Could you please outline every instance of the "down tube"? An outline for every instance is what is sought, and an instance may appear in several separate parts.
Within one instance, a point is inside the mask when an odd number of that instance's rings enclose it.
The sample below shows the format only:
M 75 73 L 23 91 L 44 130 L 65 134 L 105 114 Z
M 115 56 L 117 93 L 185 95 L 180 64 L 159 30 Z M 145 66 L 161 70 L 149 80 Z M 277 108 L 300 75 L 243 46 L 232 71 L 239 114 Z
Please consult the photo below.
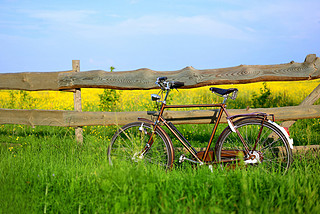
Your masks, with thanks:
M 171 133 L 175 135 L 175 136 L 183 145 L 194 158 L 200 163 L 202 163 L 202 162 L 197 156 L 193 150 L 188 147 L 184 141 L 183 141 L 179 135 L 179 134 L 176 133 L 175 130 L 173 130 L 169 124 L 161 117 L 160 120 L 161 118 L 161 120 L 170 131 L 171 132 L 173 132 Z

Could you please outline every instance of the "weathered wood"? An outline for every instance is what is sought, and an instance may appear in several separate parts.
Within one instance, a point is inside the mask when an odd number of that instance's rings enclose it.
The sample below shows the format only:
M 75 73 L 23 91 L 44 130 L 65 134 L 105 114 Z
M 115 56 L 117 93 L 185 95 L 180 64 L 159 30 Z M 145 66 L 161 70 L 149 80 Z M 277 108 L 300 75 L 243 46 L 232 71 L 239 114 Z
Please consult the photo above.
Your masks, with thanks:
M 300 106 L 304 106 L 313 105 L 320 97 L 320 83 L 308 96 L 304 99 L 300 105 Z
M 81 72 L 64 72 L 28 73 L 0 74 L 0 89 L 40 90 L 66 90 L 78 88 L 103 88 L 126 89 L 149 89 L 156 88 L 155 81 L 158 76 L 166 76 L 171 80 L 177 80 L 185 82 L 185 88 L 191 88 L 209 85 L 229 84 L 248 83 L 264 81 L 289 81 L 315 79 L 320 78 L 320 59 L 314 54 L 308 55 L 303 63 L 299 63 L 291 62 L 286 64 L 270 65 L 242 65 L 234 67 L 215 69 L 198 70 L 191 67 L 187 67 L 181 70 L 175 71 L 155 71 L 145 68 L 132 71 L 108 72 L 100 70 Z
M 299 106 L 306 106 L 313 105 L 320 97 L 320 85 L 318 85 L 305 99 L 301 102 Z M 287 121 L 283 121 L 285 122 L 281 123 L 281 126 L 285 127 L 289 127 L 288 128 L 292 126 L 296 121 L 294 120 L 289 121 L 291 120 Z
M 76 88 L 74 92 L 74 110 L 77 112 L 82 112 L 81 97 L 81 90 L 80 88 Z M 76 127 L 75 129 L 75 133 L 76 141 L 82 143 L 83 143 L 83 131 L 82 127 Z M 80 61 L 78 60 L 72 60 L 72 64 L 73 72 L 80 72 Z
M 34 72 L 14 73 L 10 73 L 0 74 L 0 89 L 26 90 L 30 91 L 45 90 L 55 90 L 55 91 L 59 90 L 58 79 L 58 75 L 61 74 L 70 72 L 72 71 L 65 71 L 63 72 Z
M 139 69 L 134 71 L 112 72 L 106 72 L 101 70 L 76 73 L 63 74 L 59 75 L 59 86 L 61 89 L 66 88 L 92 88 L 90 87 L 101 88 L 128 89 L 151 89 L 157 87 L 154 83 L 157 77 L 162 76 L 166 76 L 171 80 L 177 80 L 185 83 L 185 88 L 191 88 L 209 85 L 230 84 L 249 83 L 263 81 L 285 81 L 304 80 L 320 78 L 320 59 L 313 54 L 307 56 L 304 63 L 299 63 L 291 62 L 286 64 L 272 65 L 242 65 L 234 67 L 215 69 L 198 70 L 191 67 L 187 67 L 181 70 L 175 71 L 165 71 L 161 72 L 148 69 Z
M 148 115 L 146 111 L 136 112 L 87 112 L 65 111 L 41 110 L 22 110 L 0 109 L 0 124 L 22 124 L 34 126 L 36 125 L 55 126 L 73 127 L 86 126 L 93 126 L 100 125 L 104 126 L 115 125 L 122 125 L 136 121 L 138 117 L 142 117 L 150 119 L 155 119 Z M 315 105 L 311 106 L 299 106 L 289 107 L 273 108 L 265 109 L 267 108 L 248 109 L 250 110 L 242 109 L 232 109 L 228 111 L 231 115 L 255 112 L 263 112 L 275 114 L 276 121 L 280 121 L 315 118 L 320 118 L 320 105 Z M 211 123 L 214 121 L 217 110 L 193 110 L 191 111 L 169 111 L 164 113 L 164 117 L 176 124 L 206 124 Z M 223 116 L 221 122 L 226 123 L 226 121 Z
M 56 126 L 66 126 L 66 123 L 64 121 L 64 115 L 67 113 L 63 111 L 51 110 L 20 110 L 4 109 L 0 109 L 0 124 L 16 124 L 29 125 L 33 127 L 37 125 Z
M 320 150 L 320 145 L 308 145 L 306 146 L 294 146 L 293 151 L 294 154 L 303 154 L 310 153 L 319 152 Z

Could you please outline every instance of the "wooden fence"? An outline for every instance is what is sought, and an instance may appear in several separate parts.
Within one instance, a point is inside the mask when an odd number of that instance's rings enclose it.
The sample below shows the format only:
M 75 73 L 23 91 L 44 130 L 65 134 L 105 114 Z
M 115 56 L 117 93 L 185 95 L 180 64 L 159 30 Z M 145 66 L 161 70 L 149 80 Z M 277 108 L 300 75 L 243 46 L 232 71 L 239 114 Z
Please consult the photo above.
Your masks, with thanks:
M 177 80 L 185 83 L 184 88 L 192 88 L 210 85 L 248 83 L 267 81 L 290 81 L 320 79 L 320 58 L 313 54 L 308 55 L 303 63 L 290 62 L 286 64 L 270 65 L 242 65 L 234 67 L 215 69 L 198 70 L 191 67 L 187 67 L 181 70 L 175 71 L 155 71 L 148 69 L 140 69 L 132 71 L 110 72 L 99 70 L 80 72 L 80 64 L 79 60 L 73 60 L 72 65 L 73 70 L 58 72 L 38 72 L 8 73 L 0 74 L 0 90 L 16 90 L 39 91 L 44 90 L 69 91 L 74 93 L 75 111 L 38 110 L 0 109 L 0 124 L 24 124 L 34 126 L 38 125 L 76 127 L 76 137 L 78 141 L 83 141 L 81 126 L 112 125 L 122 125 L 137 120 L 137 116 L 152 119 L 145 111 L 137 112 L 81 112 L 81 88 L 108 88 L 126 90 L 143 90 L 156 88 L 155 81 L 158 76 L 166 76 L 171 80 Z M 258 111 L 276 114 L 276 121 L 285 121 L 283 126 L 290 127 L 297 119 L 316 118 L 320 118 L 320 105 L 313 105 L 320 97 L 320 85 L 313 90 L 313 92 L 298 106 L 294 106 L 277 108 L 259 109 L 252 109 L 230 110 L 230 114 L 235 114 L 248 113 Z M 211 123 L 217 110 L 193 110 L 191 111 L 169 111 L 165 113 L 165 117 L 172 120 L 175 124 L 186 124 Z

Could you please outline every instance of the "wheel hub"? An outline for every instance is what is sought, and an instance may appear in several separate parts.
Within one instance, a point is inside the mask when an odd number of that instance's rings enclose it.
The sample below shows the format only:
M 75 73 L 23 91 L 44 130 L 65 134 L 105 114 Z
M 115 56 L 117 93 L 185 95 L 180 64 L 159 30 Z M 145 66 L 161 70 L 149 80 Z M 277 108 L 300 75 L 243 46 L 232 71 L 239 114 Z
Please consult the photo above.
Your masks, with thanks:
M 260 152 L 256 151 L 251 151 L 249 156 L 247 160 L 244 161 L 246 165 L 247 164 L 257 164 L 261 163 L 263 159 L 263 155 Z
M 138 162 L 139 160 L 140 158 L 140 160 L 144 158 L 144 153 L 140 153 L 136 152 L 136 154 L 135 152 L 132 158 L 132 159 L 134 162 Z

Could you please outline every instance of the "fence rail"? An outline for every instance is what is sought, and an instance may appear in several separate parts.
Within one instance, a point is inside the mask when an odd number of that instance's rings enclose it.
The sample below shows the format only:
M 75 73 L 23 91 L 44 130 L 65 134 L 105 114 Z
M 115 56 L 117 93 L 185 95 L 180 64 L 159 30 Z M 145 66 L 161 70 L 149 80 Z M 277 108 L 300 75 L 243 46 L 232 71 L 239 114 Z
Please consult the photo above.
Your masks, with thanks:
M 22 110 L 0 109 L 0 124 L 20 124 L 34 126 L 42 125 L 49 126 L 77 127 L 84 126 L 94 126 L 101 125 L 105 126 L 114 125 L 122 125 L 136 121 L 138 117 L 153 119 L 146 111 L 132 112 L 85 112 L 53 110 Z M 242 109 L 232 109 L 227 111 L 232 115 L 256 112 L 263 112 L 275 114 L 276 121 L 283 121 L 314 118 L 320 118 L 320 105 L 314 105 L 312 106 L 301 106 L 272 108 Z M 190 111 L 166 111 L 163 116 L 176 124 L 207 124 L 213 122 L 217 114 L 217 110 L 194 110 Z M 227 122 L 223 117 L 220 122 Z
M 192 88 L 209 85 L 248 83 L 267 81 L 288 81 L 320 79 L 320 58 L 313 54 L 308 55 L 303 63 L 290 62 L 290 63 L 275 65 L 242 65 L 234 67 L 215 69 L 197 70 L 191 67 L 187 67 L 181 70 L 175 71 L 165 71 L 161 72 L 148 69 L 140 69 L 132 71 L 112 72 L 106 72 L 101 70 L 80 72 L 80 64 L 79 60 L 73 60 L 72 65 L 72 70 L 60 72 L 35 72 L 13 73 L 0 74 L 0 89 L 37 91 L 44 90 L 62 90 L 74 92 L 75 111 L 39 110 L 0 109 L 0 124 L 24 124 L 34 126 L 38 125 L 76 127 L 76 138 L 82 142 L 82 133 L 81 126 L 110 125 L 122 125 L 132 121 L 136 121 L 137 117 L 145 117 L 152 119 L 146 112 L 81 112 L 81 95 L 80 88 L 109 88 L 126 90 L 139 89 L 151 89 L 155 88 L 155 81 L 158 76 L 166 76 L 171 80 L 177 80 L 185 82 L 184 88 Z M 276 114 L 277 121 L 286 121 L 285 126 L 290 127 L 296 119 L 316 118 L 320 118 L 320 105 L 313 105 L 320 97 L 320 84 L 299 106 L 283 107 L 279 108 L 257 109 L 230 110 L 230 114 L 237 114 L 254 112 L 258 111 Z M 215 110 L 196 110 L 191 111 L 167 111 L 164 116 L 177 124 L 185 124 L 210 123 L 214 120 Z
M 81 72 L 73 72 L 77 68 L 73 68 L 73 70 L 60 72 L 38 72 L 12 73 L 0 74 L 0 89 L 13 89 L 34 91 L 43 90 L 67 90 L 79 88 L 109 88 L 126 90 L 139 89 L 151 89 L 156 88 L 155 81 L 158 76 L 166 76 L 171 80 L 178 80 L 185 83 L 185 88 L 192 88 L 210 85 L 228 84 L 249 83 L 265 81 L 291 81 L 317 79 L 320 78 L 320 58 L 313 54 L 308 55 L 303 63 L 290 62 L 290 63 L 274 65 L 242 65 L 234 67 L 215 69 L 198 70 L 191 67 L 187 67 L 181 70 L 175 71 L 154 71 L 146 68 L 131 71 L 109 72 L 100 70 Z

